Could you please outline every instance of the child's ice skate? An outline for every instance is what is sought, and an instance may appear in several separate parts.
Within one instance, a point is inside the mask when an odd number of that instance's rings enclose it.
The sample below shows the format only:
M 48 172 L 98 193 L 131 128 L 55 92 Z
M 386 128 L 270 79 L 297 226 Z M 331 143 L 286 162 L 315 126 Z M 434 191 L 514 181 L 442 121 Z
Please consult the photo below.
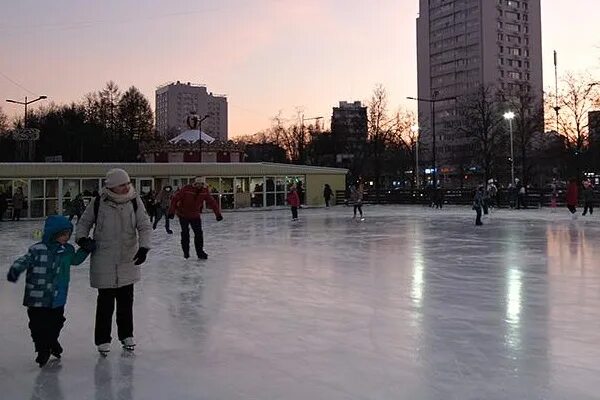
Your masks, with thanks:
M 104 343 L 97 346 L 97 349 L 101 356 L 106 357 L 110 351 L 110 343 Z
M 123 349 L 127 351 L 134 351 L 136 345 L 133 337 L 129 337 L 121 341 Z

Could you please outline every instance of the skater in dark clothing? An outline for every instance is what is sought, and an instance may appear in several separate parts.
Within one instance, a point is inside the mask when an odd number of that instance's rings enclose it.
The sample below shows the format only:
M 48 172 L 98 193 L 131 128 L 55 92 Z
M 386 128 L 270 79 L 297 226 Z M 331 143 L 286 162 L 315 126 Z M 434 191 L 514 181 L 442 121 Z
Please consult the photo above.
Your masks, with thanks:
M 484 205 L 484 188 L 482 184 L 481 186 L 479 186 L 475 194 L 473 202 L 473 207 L 472 207 L 476 212 L 476 220 L 475 225 L 478 226 L 483 225 L 482 220 L 481 222 L 483 203 Z
M 4 220 L 3 219 L 4 214 L 6 211 L 8 207 L 7 195 L 1 188 L 0 191 L 0 221 Z
M 576 208 L 578 203 L 578 189 L 577 180 L 574 178 L 572 178 L 567 186 L 566 201 L 568 210 L 571 212 L 573 219 L 577 218 L 576 212 Z
M 584 204 L 584 210 L 582 215 L 585 216 L 589 210 L 590 215 L 594 214 L 593 213 L 594 207 L 594 194 L 593 187 L 590 181 L 585 181 L 584 184 L 583 194 Z
M 76 216 L 77 216 L 77 220 L 78 222 L 85 209 L 83 198 L 81 194 L 77 194 L 75 198 L 68 203 L 68 209 L 69 221 L 73 221 L 71 220 Z
M 161 189 L 161 190 L 158 194 L 155 201 L 156 203 L 156 216 L 154 220 L 153 229 L 156 229 L 158 224 L 160 220 L 164 215 L 165 218 L 165 229 L 168 234 L 172 234 L 173 232 L 170 228 L 170 219 L 168 218 L 168 214 L 171 202 L 173 195 L 172 186 L 168 185 Z
M 29 325 L 37 356 L 35 361 L 42 367 L 47 363 L 51 355 L 60 358 L 63 350 L 58 340 L 60 333 L 65 321 L 64 310 L 67 298 L 71 265 L 81 265 L 96 245 L 92 239 L 76 251 L 68 241 L 73 231 L 73 227 L 66 217 L 54 215 L 46 219 L 42 241 L 31 246 L 26 254 L 15 261 L 8 272 L 7 279 L 11 282 L 16 282 L 20 274 L 26 270 L 26 284 L 23 305 L 28 307 Z
M 333 195 L 333 192 L 329 184 L 325 184 L 323 195 L 323 196 L 325 200 L 326 207 L 330 207 L 330 201 Z
M 20 219 L 21 213 L 24 207 L 25 199 L 22 188 L 18 187 L 16 192 L 15 193 L 12 198 L 12 205 L 13 211 L 12 220 L 15 221 L 20 221 Z
M 289 206 L 290 204 L 292 216 L 292 221 L 294 221 L 298 220 L 298 209 L 300 206 L 300 198 L 297 192 L 295 184 L 290 187 L 290 191 L 287 196 L 287 202 Z
M 197 177 L 192 184 L 183 187 L 173 196 L 169 212 L 169 218 L 174 218 L 174 215 L 178 215 L 182 231 L 181 234 L 181 244 L 185 259 L 189 258 L 190 237 L 189 228 L 191 227 L 194 233 L 194 245 L 197 256 L 201 259 L 207 259 L 208 255 L 204 250 L 204 244 L 201 217 L 204 201 L 214 213 L 217 221 L 221 221 L 223 218 L 218 204 L 207 188 L 205 178 L 201 177 Z
M 305 200 L 305 194 L 302 181 L 298 181 L 298 182 L 296 185 L 296 189 L 299 199 L 300 203 L 298 207 L 301 208 L 302 208 L 302 204 L 304 204 Z

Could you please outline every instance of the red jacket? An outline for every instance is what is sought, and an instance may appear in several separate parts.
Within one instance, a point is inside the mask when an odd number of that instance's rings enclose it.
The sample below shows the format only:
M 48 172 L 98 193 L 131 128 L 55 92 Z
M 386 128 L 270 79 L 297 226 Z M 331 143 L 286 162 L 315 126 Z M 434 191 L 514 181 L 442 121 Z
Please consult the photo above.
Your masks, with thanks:
M 287 201 L 290 206 L 295 207 L 299 207 L 300 205 L 300 200 L 297 191 L 292 191 L 288 193 L 287 197 Z
M 578 202 L 578 187 L 576 183 L 569 183 L 567 187 L 566 199 L 567 205 L 572 206 L 577 206 Z
M 171 201 L 169 212 L 169 214 L 176 214 L 177 216 L 189 219 L 194 219 L 199 218 L 202 211 L 204 202 L 206 202 L 208 207 L 212 209 L 217 218 L 221 214 L 218 204 L 207 189 L 200 189 L 196 188 L 191 185 L 186 185 L 175 193 Z

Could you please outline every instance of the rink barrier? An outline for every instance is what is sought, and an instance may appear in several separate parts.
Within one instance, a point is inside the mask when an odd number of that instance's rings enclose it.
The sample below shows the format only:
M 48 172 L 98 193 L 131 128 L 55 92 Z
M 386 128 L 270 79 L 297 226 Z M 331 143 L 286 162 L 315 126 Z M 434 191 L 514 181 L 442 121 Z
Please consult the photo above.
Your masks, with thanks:
M 378 192 L 374 190 L 365 191 L 363 198 L 363 204 L 412 204 L 429 205 L 435 200 L 434 195 L 431 190 L 397 189 L 390 190 L 386 189 Z M 443 204 L 454 205 L 464 205 L 471 206 L 475 192 L 473 188 L 465 189 L 442 189 L 436 196 L 442 195 L 443 199 Z M 551 207 L 552 191 L 543 189 L 529 189 L 522 199 L 523 203 L 526 208 L 534 208 Z M 500 208 L 508 208 L 517 206 L 517 199 L 514 193 L 510 193 L 507 189 L 499 189 L 495 205 Z M 336 191 L 336 205 L 350 205 L 349 194 L 342 191 Z M 562 190 L 558 192 L 557 207 L 566 207 L 566 191 Z M 599 192 L 595 191 L 594 200 L 598 198 Z M 579 204 L 583 206 L 583 201 L 580 196 Z

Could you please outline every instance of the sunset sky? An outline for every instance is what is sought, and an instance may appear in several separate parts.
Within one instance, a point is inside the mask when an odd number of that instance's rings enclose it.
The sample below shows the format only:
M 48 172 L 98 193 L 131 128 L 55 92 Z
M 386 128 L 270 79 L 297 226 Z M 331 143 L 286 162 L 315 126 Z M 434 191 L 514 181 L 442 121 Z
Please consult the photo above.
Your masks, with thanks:
M 2 0 L 0 19 L 0 94 L 2 109 L 12 117 L 23 109 L 3 101 L 7 98 L 16 99 L 43 94 L 59 104 L 80 100 L 85 93 L 102 88 L 106 81 L 113 80 L 123 89 L 135 84 L 154 103 L 154 90 L 159 84 L 177 80 L 207 84 L 209 91 L 229 96 L 229 137 L 256 132 L 269 127 L 271 118 L 281 110 L 285 118 L 293 118 L 300 107 L 307 117 L 324 116 L 328 126 L 333 106 L 341 100 L 367 100 L 376 84 L 381 83 L 388 90 L 391 110 L 403 107 L 416 110 L 416 105 L 404 98 L 416 94 L 416 53 L 415 20 L 418 14 L 418 0 L 181 0 L 176 2 L 167 0 L 134 1 L 130 0 L 22 0 L 16 1 Z M 568 4 L 561 0 L 542 0 L 544 68 L 545 87 L 553 86 L 552 50 L 558 50 L 561 70 L 582 71 L 586 69 L 599 76 L 600 46 L 600 3 L 596 0 L 571 0 Z

